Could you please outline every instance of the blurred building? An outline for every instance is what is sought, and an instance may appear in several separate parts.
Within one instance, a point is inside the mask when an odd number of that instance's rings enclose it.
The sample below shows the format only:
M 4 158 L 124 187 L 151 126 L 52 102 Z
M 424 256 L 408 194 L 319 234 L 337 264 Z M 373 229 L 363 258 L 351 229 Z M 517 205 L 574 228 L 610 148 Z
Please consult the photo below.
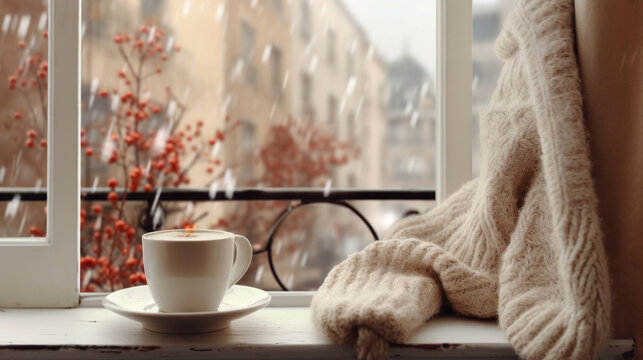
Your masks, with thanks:
M 84 126 L 109 127 L 110 98 L 102 99 L 95 94 L 100 89 L 122 89 L 122 80 L 117 75 L 117 70 L 127 68 L 113 41 L 114 34 L 133 33 L 141 24 L 164 31 L 164 51 L 169 54 L 163 75 L 150 77 L 141 93 L 163 106 L 164 111 L 145 123 L 146 129 L 159 129 L 167 116 L 180 125 L 178 129 L 194 128 L 198 120 L 205 122 L 202 131 L 206 138 L 213 137 L 216 131 L 232 124 L 225 121 L 227 115 L 240 122 L 239 127 L 229 133 L 223 146 L 209 156 L 223 161 L 211 176 L 205 173 L 206 163 L 189 171 L 190 186 L 208 187 L 217 174 L 229 166 L 239 186 L 250 184 L 259 170 L 253 160 L 257 148 L 269 125 L 287 116 L 289 105 L 289 93 L 282 88 L 284 77 L 290 62 L 289 13 L 281 1 L 220 0 L 204 1 L 183 1 L 149 0 L 138 1 L 118 0 L 109 1 L 93 0 L 83 2 L 85 21 L 83 41 L 83 72 Z M 94 160 L 83 165 L 84 186 L 91 186 L 97 176 L 104 182 L 104 176 L 110 171 L 106 164 Z M 100 142 L 104 134 L 93 133 L 89 143 Z M 175 101 L 168 100 L 167 86 L 176 97 Z M 154 62 L 149 65 L 153 71 Z
M 347 165 L 334 170 L 331 179 L 333 187 L 380 187 L 381 163 L 379 157 L 386 121 L 386 103 L 384 98 L 387 85 L 386 65 L 380 57 L 365 32 L 357 21 L 339 0 L 317 1 L 302 0 L 291 2 L 292 24 L 291 28 L 292 56 L 289 78 L 292 102 L 291 111 L 299 119 L 325 124 L 339 139 L 347 139 L 360 148 L 361 156 Z
M 390 64 L 388 69 L 389 83 L 389 92 L 387 128 L 385 140 L 385 146 L 382 146 L 383 172 L 384 187 L 413 188 L 435 188 L 435 103 L 433 81 L 422 65 L 406 53 Z

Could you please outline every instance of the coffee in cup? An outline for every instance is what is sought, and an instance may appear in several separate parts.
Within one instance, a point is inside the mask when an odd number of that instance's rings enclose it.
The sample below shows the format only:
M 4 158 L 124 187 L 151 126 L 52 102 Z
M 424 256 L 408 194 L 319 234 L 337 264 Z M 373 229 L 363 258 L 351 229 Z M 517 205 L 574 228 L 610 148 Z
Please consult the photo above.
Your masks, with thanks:
M 142 238 L 146 279 L 152 296 L 161 312 L 201 312 L 217 310 L 228 288 L 236 283 L 246 273 L 252 258 L 252 248 L 248 239 L 243 236 L 224 231 L 214 230 L 168 230 L 145 233 Z M 236 260 L 234 255 L 236 246 Z

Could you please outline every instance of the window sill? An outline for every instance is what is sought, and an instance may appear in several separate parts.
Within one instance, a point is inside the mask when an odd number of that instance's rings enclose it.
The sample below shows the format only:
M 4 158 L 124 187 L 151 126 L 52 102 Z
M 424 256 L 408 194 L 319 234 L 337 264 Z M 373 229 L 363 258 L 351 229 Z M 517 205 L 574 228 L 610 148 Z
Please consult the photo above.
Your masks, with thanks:
M 291 298 L 281 299 L 281 294 L 273 293 L 273 305 L 233 322 L 229 328 L 214 333 L 195 335 L 167 335 L 155 333 L 142 329 L 140 325 L 100 307 L 96 307 L 96 301 L 86 301 L 85 306 L 71 309 L 0 309 L 2 322 L 0 330 L 0 358 L 25 358 L 62 359 L 95 358 L 99 359 L 120 358 L 146 359 L 151 358 L 170 358 L 193 359 L 218 357 L 239 359 L 272 358 L 324 358 L 328 359 L 353 358 L 355 353 L 350 347 L 332 344 L 315 328 L 311 320 L 309 306 L 298 306 Z M 454 358 L 465 359 L 499 357 L 506 358 L 518 358 L 501 330 L 495 322 L 453 317 L 439 317 L 429 321 L 407 344 L 391 346 L 389 357 L 401 358 Z M 625 359 L 633 348 L 633 340 L 611 340 L 601 359 Z

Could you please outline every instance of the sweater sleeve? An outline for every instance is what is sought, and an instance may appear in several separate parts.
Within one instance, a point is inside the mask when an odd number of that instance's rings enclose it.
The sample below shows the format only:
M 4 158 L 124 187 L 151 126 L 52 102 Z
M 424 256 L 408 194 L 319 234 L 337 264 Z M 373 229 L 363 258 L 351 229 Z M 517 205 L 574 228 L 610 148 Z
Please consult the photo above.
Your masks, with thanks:
M 469 205 L 475 181 L 459 190 L 447 204 L 440 205 L 455 212 L 432 210 L 426 214 L 412 217 L 399 222 L 383 241 L 375 242 L 362 251 L 351 256 L 332 270 L 313 298 L 312 306 L 313 320 L 320 329 L 335 342 L 354 345 L 360 359 L 384 358 L 388 350 L 388 342 L 402 343 L 427 320 L 438 312 L 445 297 L 454 309 L 464 314 L 494 316 L 497 308 L 497 277 L 476 270 L 459 260 L 432 239 L 432 235 L 439 235 L 446 224 L 459 224 L 463 213 Z M 472 291 L 478 294 L 476 302 L 471 300 Z M 456 214 L 460 206 L 462 211 Z

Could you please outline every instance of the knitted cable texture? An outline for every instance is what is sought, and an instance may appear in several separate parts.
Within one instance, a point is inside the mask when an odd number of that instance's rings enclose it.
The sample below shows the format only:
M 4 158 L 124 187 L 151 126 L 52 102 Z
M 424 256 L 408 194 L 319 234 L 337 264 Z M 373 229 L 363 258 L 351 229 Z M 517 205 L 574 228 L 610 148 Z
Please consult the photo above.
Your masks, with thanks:
M 384 239 L 351 256 L 332 270 L 313 298 L 312 315 L 317 326 L 335 342 L 353 344 L 360 359 L 379 359 L 387 356 L 389 342 L 402 343 L 428 319 L 437 313 L 445 301 L 459 314 L 484 318 L 498 317 L 499 323 L 520 356 L 526 359 L 586 359 L 598 356 L 607 339 L 610 323 L 610 295 L 607 262 L 603 247 L 582 111 L 582 100 L 574 43 L 572 0 L 522 0 L 517 5 L 496 42 L 496 53 L 505 63 L 489 106 L 481 114 L 482 167 L 480 176 L 467 184 L 437 207 L 424 214 L 404 219 L 393 225 Z

